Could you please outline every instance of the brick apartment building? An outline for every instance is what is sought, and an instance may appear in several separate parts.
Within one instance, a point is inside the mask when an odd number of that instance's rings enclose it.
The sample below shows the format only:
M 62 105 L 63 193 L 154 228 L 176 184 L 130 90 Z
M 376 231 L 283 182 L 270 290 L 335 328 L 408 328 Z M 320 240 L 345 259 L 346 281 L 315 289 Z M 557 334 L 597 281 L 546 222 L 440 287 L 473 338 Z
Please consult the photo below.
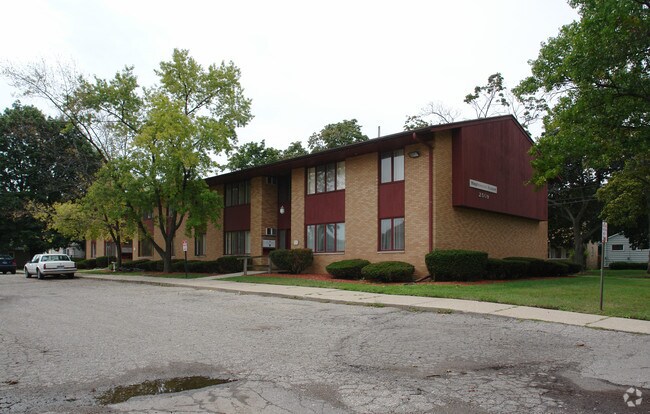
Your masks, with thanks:
M 175 253 L 179 258 L 182 253 L 181 240 L 188 239 L 188 260 L 213 260 L 222 255 L 266 255 L 274 248 L 311 248 L 314 252 L 314 265 L 310 271 L 321 273 L 330 262 L 361 257 L 372 262 L 394 260 L 405 261 L 415 265 L 417 275 L 427 274 L 424 255 L 434 249 L 468 249 L 486 251 L 491 257 L 522 256 L 545 258 L 547 254 L 547 194 L 545 188 L 537 191 L 527 183 L 532 173 L 528 152 L 534 143 L 513 116 L 503 116 L 434 126 L 395 134 L 309 155 L 207 178 L 209 186 L 224 196 L 225 206 L 219 227 L 208 226 L 206 233 L 190 238 L 179 235 L 175 238 Z M 160 259 L 146 242 L 133 240 L 133 258 Z M 105 247 L 89 240 L 86 251 L 88 256 L 104 254 Z M 159 231 L 154 238 L 163 242 Z

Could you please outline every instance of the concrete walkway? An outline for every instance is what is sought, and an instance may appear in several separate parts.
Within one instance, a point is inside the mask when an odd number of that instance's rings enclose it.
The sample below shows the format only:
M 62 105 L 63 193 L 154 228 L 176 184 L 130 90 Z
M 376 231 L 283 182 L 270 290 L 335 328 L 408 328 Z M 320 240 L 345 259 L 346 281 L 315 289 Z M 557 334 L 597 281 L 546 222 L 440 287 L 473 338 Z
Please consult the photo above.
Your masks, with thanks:
M 506 317 L 550 322 L 604 329 L 650 335 L 650 321 L 605 316 L 514 305 L 458 299 L 418 297 L 414 296 L 392 295 L 340 290 L 336 289 L 243 283 L 220 280 L 227 277 L 241 276 L 241 273 L 193 279 L 163 278 L 158 277 L 111 274 L 104 275 L 77 273 L 77 277 L 81 278 L 169 286 L 185 287 L 243 294 L 251 294 L 347 304 L 387 306 L 426 311 L 450 311 L 495 315 Z

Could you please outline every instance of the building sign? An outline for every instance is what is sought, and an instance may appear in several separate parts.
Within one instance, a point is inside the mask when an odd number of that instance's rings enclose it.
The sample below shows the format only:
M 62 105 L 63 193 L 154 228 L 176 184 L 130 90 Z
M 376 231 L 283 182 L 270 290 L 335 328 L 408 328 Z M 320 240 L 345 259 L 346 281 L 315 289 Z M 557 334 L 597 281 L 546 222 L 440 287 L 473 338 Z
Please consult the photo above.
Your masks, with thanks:
M 274 240 L 262 240 L 262 244 L 263 248 L 268 249 L 272 249 L 276 248 L 276 241 Z
M 479 181 L 471 179 L 469 181 L 469 187 L 489 192 L 496 194 L 497 192 L 497 186 L 489 184 Z

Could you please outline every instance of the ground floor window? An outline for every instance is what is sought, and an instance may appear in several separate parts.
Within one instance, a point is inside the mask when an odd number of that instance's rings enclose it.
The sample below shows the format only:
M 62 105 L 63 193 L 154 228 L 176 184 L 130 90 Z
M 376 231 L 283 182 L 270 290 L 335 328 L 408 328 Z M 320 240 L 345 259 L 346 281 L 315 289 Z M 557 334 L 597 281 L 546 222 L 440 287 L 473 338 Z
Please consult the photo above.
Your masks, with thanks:
M 345 251 L 345 223 L 328 223 L 324 224 L 308 225 L 306 229 L 307 231 L 307 241 L 306 246 L 316 252 L 341 252 Z
M 233 232 L 225 232 L 225 255 L 245 255 L 250 254 L 250 231 L 235 231 Z
M 96 253 L 97 245 L 95 240 L 92 240 L 90 246 L 90 258 L 94 258 L 96 257 Z
M 206 233 L 197 233 L 195 234 L 194 247 L 194 252 L 195 256 L 205 256 L 207 251 L 206 246 Z
M 110 257 L 116 257 L 117 255 L 117 251 L 116 246 L 114 242 L 105 242 L 105 256 Z
M 138 240 L 138 255 L 141 257 L 145 257 L 152 256 L 153 254 L 153 246 L 151 240 L 145 237 Z
M 405 242 L 404 222 L 404 218 L 398 218 L 380 219 L 380 251 L 400 251 L 404 250 Z

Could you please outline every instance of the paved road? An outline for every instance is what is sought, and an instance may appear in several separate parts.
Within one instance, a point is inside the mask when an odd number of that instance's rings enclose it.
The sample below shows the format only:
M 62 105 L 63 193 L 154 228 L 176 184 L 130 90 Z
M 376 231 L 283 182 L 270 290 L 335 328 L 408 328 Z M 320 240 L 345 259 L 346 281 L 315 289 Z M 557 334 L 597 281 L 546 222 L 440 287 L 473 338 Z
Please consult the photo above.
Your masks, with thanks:
M 77 413 L 138 412 L 146 413 L 177 412 L 326 413 L 367 412 L 515 413 L 650 412 L 650 337 L 564 325 L 468 314 L 415 312 L 389 308 L 341 305 L 190 289 L 76 279 L 36 280 L 5 274 L 0 277 L 0 412 L 66 412 Z M 226 384 L 172 394 L 137 397 L 120 404 L 100 405 L 96 399 L 111 388 L 152 380 L 189 376 L 205 376 L 233 380 Z M 622 397 L 631 385 L 645 394 L 640 407 L 627 408 Z

